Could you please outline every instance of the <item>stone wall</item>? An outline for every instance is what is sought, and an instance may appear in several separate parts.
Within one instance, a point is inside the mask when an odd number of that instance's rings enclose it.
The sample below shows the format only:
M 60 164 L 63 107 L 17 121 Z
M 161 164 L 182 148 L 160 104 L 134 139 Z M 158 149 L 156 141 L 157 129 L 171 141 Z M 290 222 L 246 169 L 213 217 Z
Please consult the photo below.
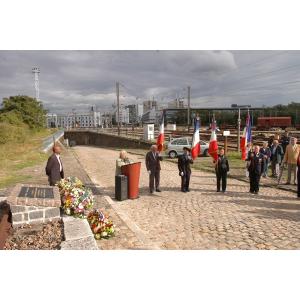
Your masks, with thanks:
M 91 132 L 87 130 L 85 131 L 65 131 L 64 138 L 69 140 L 70 145 L 75 142 L 76 145 L 93 145 L 102 147 L 125 148 L 130 148 L 149 149 L 151 143 L 146 141 L 134 139 L 122 136 L 112 135 L 103 133 Z
M 13 215 L 13 225 L 15 226 L 19 226 L 23 224 L 44 223 L 49 221 L 56 220 L 61 218 L 60 209 L 59 207 L 39 207 L 35 206 L 17 205 L 11 205 L 11 207 Z

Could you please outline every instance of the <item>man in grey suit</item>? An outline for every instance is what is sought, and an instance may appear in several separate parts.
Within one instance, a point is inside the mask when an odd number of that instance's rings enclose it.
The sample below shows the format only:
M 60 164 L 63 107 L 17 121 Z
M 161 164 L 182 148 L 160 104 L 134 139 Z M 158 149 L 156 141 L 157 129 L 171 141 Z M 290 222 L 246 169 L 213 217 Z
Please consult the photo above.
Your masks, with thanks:
M 46 167 L 46 174 L 48 177 L 48 179 L 50 186 L 53 186 L 64 177 L 64 172 L 63 167 L 60 156 L 61 152 L 61 147 L 57 145 L 56 144 L 53 148 L 53 153 L 49 158 Z
M 152 145 L 149 152 L 146 155 L 146 167 L 149 174 L 149 185 L 150 193 L 154 193 L 154 180 L 155 182 L 155 187 L 157 192 L 161 192 L 160 187 L 159 189 L 160 183 L 160 169 L 161 171 L 160 161 L 162 161 L 162 157 L 159 154 L 157 150 L 157 145 Z

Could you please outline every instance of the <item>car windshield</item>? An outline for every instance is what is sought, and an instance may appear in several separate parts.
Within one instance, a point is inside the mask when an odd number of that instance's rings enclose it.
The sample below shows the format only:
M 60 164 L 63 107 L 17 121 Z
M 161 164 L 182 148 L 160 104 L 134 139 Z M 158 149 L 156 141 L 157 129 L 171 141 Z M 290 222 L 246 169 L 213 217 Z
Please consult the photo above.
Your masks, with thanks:
M 187 144 L 187 140 L 184 138 L 180 139 L 176 139 L 172 141 L 172 145 L 186 145 Z

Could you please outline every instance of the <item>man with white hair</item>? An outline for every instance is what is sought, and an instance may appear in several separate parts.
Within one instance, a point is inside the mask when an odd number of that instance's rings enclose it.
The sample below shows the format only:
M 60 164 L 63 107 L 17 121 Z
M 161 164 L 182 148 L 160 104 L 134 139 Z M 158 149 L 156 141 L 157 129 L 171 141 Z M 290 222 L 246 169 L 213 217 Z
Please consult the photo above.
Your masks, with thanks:
M 293 182 L 295 186 L 296 184 L 296 182 L 297 162 L 300 151 L 300 149 L 298 145 L 297 144 L 297 139 L 291 136 L 290 143 L 286 148 L 286 151 L 284 156 L 283 163 L 287 163 L 288 167 L 288 178 L 286 183 L 287 185 L 291 184 L 291 175 L 293 172 Z
M 160 187 L 160 169 L 161 171 L 160 161 L 162 161 L 162 157 L 157 150 L 157 145 L 152 145 L 149 152 L 146 154 L 146 158 L 145 160 L 146 166 L 149 176 L 149 187 L 150 193 L 154 193 L 154 183 L 155 181 L 155 186 L 156 192 L 161 192 Z

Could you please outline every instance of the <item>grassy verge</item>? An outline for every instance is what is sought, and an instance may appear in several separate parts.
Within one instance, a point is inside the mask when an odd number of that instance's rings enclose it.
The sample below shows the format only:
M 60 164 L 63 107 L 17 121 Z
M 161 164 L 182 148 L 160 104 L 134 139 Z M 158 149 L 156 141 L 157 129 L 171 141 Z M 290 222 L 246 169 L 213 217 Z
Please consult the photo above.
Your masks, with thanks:
M 31 178 L 29 177 L 31 176 L 22 174 L 22 170 L 25 168 L 34 166 L 39 164 L 43 162 L 47 159 L 47 154 L 40 152 L 40 148 L 42 144 L 43 139 L 53 133 L 53 130 L 44 129 L 44 130 L 37 132 L 31 132 L 31 135 L 25 139 L 25 141 L 21 143 L 15 142 L 11 142 L 4 144 L 0 144 L 0 188 L 4 188 L 19 182 L 23 182 Z

